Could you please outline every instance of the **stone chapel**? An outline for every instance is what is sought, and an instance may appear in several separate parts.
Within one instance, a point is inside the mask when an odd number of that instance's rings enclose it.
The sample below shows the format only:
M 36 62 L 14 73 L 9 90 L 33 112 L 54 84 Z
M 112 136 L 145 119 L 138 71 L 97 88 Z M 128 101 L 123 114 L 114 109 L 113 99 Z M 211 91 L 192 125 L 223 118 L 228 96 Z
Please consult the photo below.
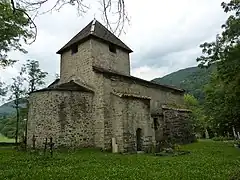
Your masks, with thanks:
M 56 53 L 60 55 L 60 79 L 56 80 L 46 88 L 30 93 L 27 132 L 27 144 L 29 148 L 33 143 L 32 138 L 34 137 L 36 147 L 40 148 L 44 147 L 45 139 L 52 137 L 55 147 L 80 148 L 86 147 L 101 148 L 105 150 L 112 150 L 113 139 L 118 148 L 118 152 L 130 152 L 143 151 L 160 141 L 173 136 L 180 143 L 189 142 L 192 136 L 188 129 L 188 111 L 183 109 L 170 108 L 170 104 L 183 105 L 184 90 L 144 80 L 130 75 L 130 60 L 129 56 L 133 51 L 99 22 L 97 20 L 93 20 Z

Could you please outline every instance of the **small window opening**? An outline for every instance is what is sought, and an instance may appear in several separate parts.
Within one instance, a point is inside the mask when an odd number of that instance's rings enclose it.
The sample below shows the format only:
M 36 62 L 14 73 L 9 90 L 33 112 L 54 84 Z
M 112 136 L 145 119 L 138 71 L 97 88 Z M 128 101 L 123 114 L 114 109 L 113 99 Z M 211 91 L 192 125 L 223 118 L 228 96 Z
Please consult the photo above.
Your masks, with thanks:
M 78 45 L 76 44 L 77 45 L 73 45 L 71 49 L 73 55 L 74 54 L 78 52 Z
M 113 44 L 109 44 L 109 51 L 113 53 L 116 53 L 116 46 Z
M 154 129 L 157 130 L 159 125 L 158 122 L 158 118 L 154 118 Z

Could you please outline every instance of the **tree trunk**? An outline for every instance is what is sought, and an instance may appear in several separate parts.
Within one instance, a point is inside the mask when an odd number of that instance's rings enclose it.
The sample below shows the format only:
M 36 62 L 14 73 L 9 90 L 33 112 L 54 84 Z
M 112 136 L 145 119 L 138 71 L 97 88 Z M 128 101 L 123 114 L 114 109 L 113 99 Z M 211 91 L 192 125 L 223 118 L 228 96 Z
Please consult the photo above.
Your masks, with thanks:
M 28 121 L 28 114 L 27 115 L 26 120 L 25 124 L 26 122 L 25 127 L 25 149 L 27 149 L 27 135 Z M 29 111 L 29 99 L 27 99 L 27 108 Z M 26 112 L 28 113 L 28 111 Z
M 17 145 L 18 141 L 18 136 L 19 122 L 19 108 L 17 105 L 16 109 L 17 113 L 17 118 L 16 127 L 16 131 L 15 142 Z

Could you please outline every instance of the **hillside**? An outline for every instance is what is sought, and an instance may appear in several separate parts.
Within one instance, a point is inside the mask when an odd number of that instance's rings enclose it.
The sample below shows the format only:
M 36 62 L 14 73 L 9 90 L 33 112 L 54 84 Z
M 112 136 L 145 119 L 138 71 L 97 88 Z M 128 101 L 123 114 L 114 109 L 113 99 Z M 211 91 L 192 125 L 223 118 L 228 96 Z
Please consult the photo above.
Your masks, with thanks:
M 15 113 L 14 102 L 15 101 L 11 101 L 7 103 L 6 103 L 1 106 L 0 107 L 0 116 L 10 115 L 11 114 Z M 20 105 L 20 107 L 24 107 L 26 106 L 25 101 L 23 98 L 20 102 L 21 102 Z
M 208 69 L 202 69 L 198 67 L 192 67 L 184 69 L 178 71 L 167 75 L 161 78 L 158 78 L 151 80 L 155 82 L 168 85 L 172 85 L 180 88 L 185 89 L 186 93 L 189 93 L 195 96 L 198 100 L 202 101 L 204 99 L 204 95 L 203 91 L 204 85 L 206 85 L 208 83 L 211 73 L 215 68 L 215 66 L 212 66 Z

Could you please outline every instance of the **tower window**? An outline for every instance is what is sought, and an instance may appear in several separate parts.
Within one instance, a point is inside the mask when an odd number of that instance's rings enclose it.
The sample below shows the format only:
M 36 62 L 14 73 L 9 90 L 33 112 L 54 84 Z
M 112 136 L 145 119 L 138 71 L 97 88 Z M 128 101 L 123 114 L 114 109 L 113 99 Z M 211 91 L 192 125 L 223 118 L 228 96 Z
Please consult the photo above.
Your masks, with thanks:
M 116 46 L 113 44 L 109 44 L 109 51 L 113 53 L 116 53 Z
M 78 52 L 78 45 L 76 44 L 71 47 L 72 54 L 74 54 Z

